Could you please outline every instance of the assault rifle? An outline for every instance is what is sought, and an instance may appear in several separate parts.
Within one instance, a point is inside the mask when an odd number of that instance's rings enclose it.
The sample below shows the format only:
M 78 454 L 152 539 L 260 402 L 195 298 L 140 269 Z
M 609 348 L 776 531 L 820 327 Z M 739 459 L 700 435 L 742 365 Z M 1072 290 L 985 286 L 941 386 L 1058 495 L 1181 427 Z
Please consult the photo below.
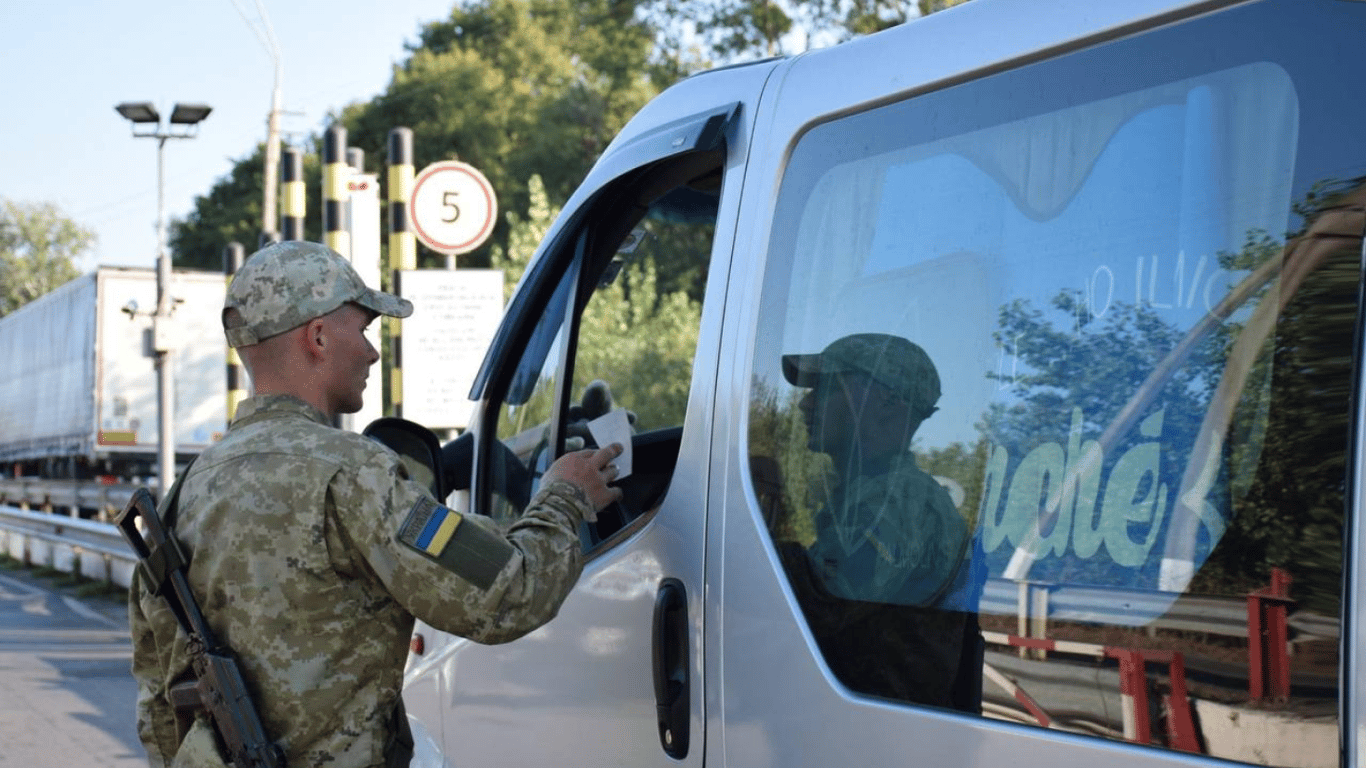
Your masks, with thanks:
M 115 521 L 122 534 L 139 558 L 138 571 L 147 589 L 165 599 L 189 639 L 189 650 L 196 679 L 192 685 L 182 684 L 172 688 L 172 698 L 179 708 L 202 708 L 207 711 L 231 760 L 237 768 L 285 768 L 285 757 L 279 746 L 268 739 L 231 650 L 214 638 L 189 587 L 185 570 L 188 561 L 175 538 L 164 526 L 149 491 L 140 487 Z M 172 491 L 171 509 L 177 501 L 180 483 Z M 139 516 L 146 534 L 134 524 Z

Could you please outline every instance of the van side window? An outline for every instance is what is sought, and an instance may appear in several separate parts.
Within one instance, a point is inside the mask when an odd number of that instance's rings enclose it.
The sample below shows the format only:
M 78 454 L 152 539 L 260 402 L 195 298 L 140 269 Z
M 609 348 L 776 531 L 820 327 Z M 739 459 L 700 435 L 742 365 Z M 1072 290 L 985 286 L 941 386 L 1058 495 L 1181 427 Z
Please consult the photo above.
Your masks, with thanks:
M 1238 40 L 1240 23 L 1282 28 L 1254 14 L 1291 14 L 1293 3 L 1219 13 L 819 124 L 797 140 L 783 176 L 769 243 L 750 384 L 748 446 L 756 515 L 766 527 L 797 611 L 831 676 L 852 693 L 1231 759 L 1278 765 L 1337 765 L 1344 514 L 1366 186 L 1366 145 L 1337 126 L 1360 123 L 1362 104 L 1343 104 L 1322 86 L 1333 74 L 1314 48 L 1344 37 L 1326 21 L 1270 46 L 1242 42 L 1211 58 L 1199 40 Z M 1283 740 L 1258 735 L 1281 727 L 1296 734 Z M 1361 23 L 1366 6 L 1341 9 Z
M 624 415 L 632 456 L 632 474 L 620 483 L 625 498 L 599 514 L 598 523 L 584 525 L 584 546 L 590 550 L 659 506 L 672 476 L 684 423 L 720 190 L 720 152 L 710 150 L 670 161 L 618 183 L 608 193 L 564 260 L 563 274 L 530 343 L 519 371 L 540 372 L 534 375 L 519 372 L 500 411 L 497 435 L 506 448 L 492 469 L 496 487 L 504 491 L 495 502 L 495 514 L 515 515 L 534 493 L 541 473 L 564 451 L 598 445 L 589 423 L 615 410 Z

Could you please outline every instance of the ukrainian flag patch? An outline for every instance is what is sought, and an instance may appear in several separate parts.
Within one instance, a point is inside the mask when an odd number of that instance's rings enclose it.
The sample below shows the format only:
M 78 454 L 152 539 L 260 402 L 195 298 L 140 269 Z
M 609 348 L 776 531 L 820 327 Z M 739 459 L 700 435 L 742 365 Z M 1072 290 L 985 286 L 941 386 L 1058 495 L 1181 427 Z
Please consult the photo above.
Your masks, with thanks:
M 425 496 L 415 503 L 398 532 L 396 540 L 481 589 L 487 590 L 494 584 L 499 574 L 516 553 L 514 547 L 492 528 L 476 517 L 467 522 L 461 514 L 444 506 Z
M 463 520 L 461 514 L 424 497 L 416 502 L 400 530 L 398 536 L 399 540 L 422 553 L 434 558 L 440 558 Z

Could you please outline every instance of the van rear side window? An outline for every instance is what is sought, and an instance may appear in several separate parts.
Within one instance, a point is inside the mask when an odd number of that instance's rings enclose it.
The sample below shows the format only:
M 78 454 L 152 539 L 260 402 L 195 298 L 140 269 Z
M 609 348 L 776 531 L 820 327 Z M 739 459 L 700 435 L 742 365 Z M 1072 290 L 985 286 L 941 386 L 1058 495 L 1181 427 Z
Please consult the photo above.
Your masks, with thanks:
M 1366 186 L 1361 102 L 1337 97 L 1331 48 L 1349 49 L 1366 20 L 1366 4 L 1267 2 L 1200 17 L 820 124 L 798 139 L 786 168 L 772 226 L 752 367 L 748 434 L 755 500 L 817 651 L 836 680 L 856 694 L 1260 764 L 1338 766 L 1343 534 Z

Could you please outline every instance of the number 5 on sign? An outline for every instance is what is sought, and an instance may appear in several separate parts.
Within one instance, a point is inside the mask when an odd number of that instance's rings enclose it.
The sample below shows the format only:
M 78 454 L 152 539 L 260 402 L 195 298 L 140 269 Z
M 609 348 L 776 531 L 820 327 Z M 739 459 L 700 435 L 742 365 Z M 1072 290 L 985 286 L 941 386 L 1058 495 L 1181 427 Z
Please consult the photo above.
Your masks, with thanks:
M 428 166 L 416 176 L 408 208 L 413 231 L 419 240 L 433 250 L 447 254 L 458 255 L 474 250 L 488 238 L 496 221 L 497 205 L 493 189 L 484 175 L 470 165 L 456 161 L 441 161 Z

